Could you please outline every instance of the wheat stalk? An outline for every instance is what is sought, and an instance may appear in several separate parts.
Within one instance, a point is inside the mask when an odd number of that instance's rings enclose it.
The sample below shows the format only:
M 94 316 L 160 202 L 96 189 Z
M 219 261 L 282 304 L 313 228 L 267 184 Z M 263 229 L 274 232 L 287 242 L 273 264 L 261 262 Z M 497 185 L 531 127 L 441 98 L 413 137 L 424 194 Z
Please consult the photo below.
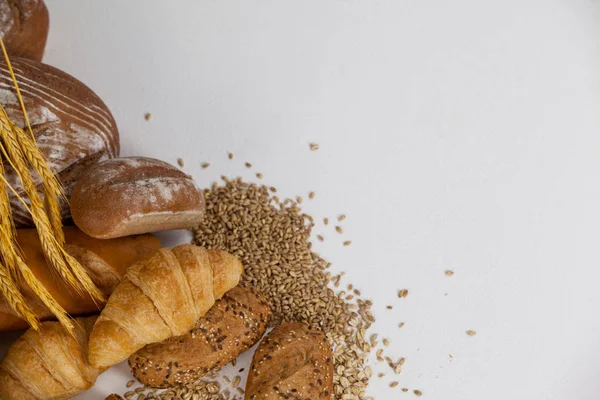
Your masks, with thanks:
M 41 301 L 57 318 L 69 332 L 73 332 L 74 325 L 67 313 L 35 276 L 23 260 L 18 249 L 8 190 L 12 191 L 16 197 L 30 214 L 37 230 L 43 252 L 48 262 L 64 282 L 81 294 L 87 293 L 95 300 L 104 301 L 104 295 L 95 285 L 81 264 L 64 250 L 65 240 L 62 228 L 61 201 L 66 201 L 64 190 L 58 179 L 51 170 L 37 146 L 20 91 L 2 39 L 0 37 L 0 45 L 16 90 L 16 94 L 22 109 L 29 134 L 10 120 L 4 108 L 0 104 L 0 155 L 13 169 L 19 178 L 22 187 L 29 200 L 29 205 L 9 183 L 5 177 L 5 167 L 0 161 L 0 250 L 0 292 L 14 311 L 35 329 L 39 329 L 38 319 L 27 304 L 17 282 L 21 281 L 28 285 Z M 41 180 L 44 196 L 43 201 L 33 178 L 34 171 Z

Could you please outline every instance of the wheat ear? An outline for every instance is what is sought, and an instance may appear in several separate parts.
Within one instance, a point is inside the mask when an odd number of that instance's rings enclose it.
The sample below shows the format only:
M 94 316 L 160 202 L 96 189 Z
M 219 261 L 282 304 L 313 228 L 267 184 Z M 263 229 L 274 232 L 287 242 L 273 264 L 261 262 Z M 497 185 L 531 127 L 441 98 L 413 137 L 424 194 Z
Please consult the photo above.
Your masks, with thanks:
M 39 322 L 36 316 L 27 305 L 23 296 L 9 272 L 6 266 L 0 263 L 0 291 L 11 307 L 17 314 L 19 316 L 23 318 L 30 326 L 36 330 L 39 330 Z
M 0 129 L 0 135 L 9 159 L 21 181 L 22 185 L 31 203 L 30 211 L 38 232 L 42 248 L 50 263 L 65 282 L 75 289 L 80 294 L 87 292 L 99 301 L 104 301 L 104 295 L 95 285 L 79 263 L 73 259 L 67 259 L 63 256 L 62 247 L 53 234 L 54 230 L 50 220 L 44 209 L 43 203 L 32 178 L 29 172 L 29 167 L 25 161 L 26 157 L 16 137 L 19 131 L 12 129 Z M 4 110 L 0 105 L 0 119 L 7 117 Z M 26 134 L 21 129 L 23 139 Z M 80 270 L 74 273 L 76 269 Z

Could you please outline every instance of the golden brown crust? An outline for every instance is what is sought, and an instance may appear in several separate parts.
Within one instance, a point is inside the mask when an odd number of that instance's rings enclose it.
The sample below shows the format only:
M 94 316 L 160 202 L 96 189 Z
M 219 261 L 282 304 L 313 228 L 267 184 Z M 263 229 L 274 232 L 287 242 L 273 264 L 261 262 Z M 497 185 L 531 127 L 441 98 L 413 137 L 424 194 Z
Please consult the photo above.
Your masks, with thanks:
M 191 228 L 198 225 L 203 217 L 205 204 L 203 193 L 194 182 L 192 178 L 170 164 L 154 159 L 142 157 L 128 157 L 109 160 L 97 164 L 82 175 L 74 187 L 71 200 L 71 211 L 75 224 L 91 236 L 101 238 L 110 238 L 140 233 L 144 233 L 162 230 Z
M 38 399 L 68 399 L 80 392 L 90 388 L 95 382 L 97 377 L 103 370 L 90 367 L 87 356 L 87 341 L 96 317 L 76 318 L 75 330 L 73 337 L 57 322 L 49 321 L 42 323 L 40 332 L 30 329 L 10 347 L 0 366 L 0 398 L 7 400 Z
M 93 281 L 107 295 L 111 293 L 129 265 L 135 262 L 148 257 L 161 247 L 158 239 L 151 235 L 145 235 L 107 240 L 99 240 L 90 237 L 75 227 L 65 227 L 64 232 L 68 251 L 78 259 L 90 274 Z M 61 280 L 57 279 L 47 264 L 35 229 L 18 229 L 17 234 L 17 241 L 26 262 L 35 275 L 61 305 L 72 315 L 83 315 L 99 311 L 100 305 L 96 304 L 88 295 L 80 295 L 68 288 Z M 12 309 L 0 298 L 0 331 L 20 329 L 27 327 L 26 323 L 15 316 Z M 41 320 L 52 318 L 52 314 L 43 305 L 32 292 L 30 288 L 24 285 L 22 289 L 28 302 Z
M 217 301 L 204 317 L 200 318 L 193 329 L 185 335 L 170 338 L 160 343 L 149 344 L 131 356 L 129 362 L 133 374 L 141 383 L 152 387 L 163 388 L 195 381 L 210 372 L 219 369 L 255 344 L 263 335 L 268 325 L 271 313 L 267 297 L 254 288 L 235 287 L 226 293 L 221 300 Z
M 49 17 L 47 8 L 42 0 L 0 0 L 0 19 L 2 23 L 0 30 L 9 55 L 27 58 L 39 61 L 42 59 L 46 43 L 49 27 Z
M 333 380 L 333 359 L 331 347 L 326 337 L 322 332 L 300 323 L 287 323 L 277 327 L 267 335 L 258 348 L 254 355 L 246 387 L 245 400 L 278 400 L 283 398 L 296 400 L 311 399 L 329 400 L 332 394 Z
M 107 367 L 123 361 L 136 351 L 150 343 L 160 342 L 170 337 L 180 335 L 192 329 L 196 321 L 208 310 L 197 306 L 198 302 L 194 300 L 194 293 L 213 299 L 211 305 L 224 293 L 237 285 L 243 271 L 241 263 L 234 257 L 219 250 L 209 250 L 193 245 L 182 245 L 172 249 L 161 249 L 152 256 L 131 266 L 126 275 L 110 297 L 95 326 L 90 338 L 89 352 L 91 364 L 102 367 Z M 202 280 L 193 286 L 187 276 L 197 275 L 204 276 L 213 276 L 212 280 Z M 177 256 L 191 251 L 196 257 L 181 258 Z M 202 260 L 209 260 L 208 265 Z

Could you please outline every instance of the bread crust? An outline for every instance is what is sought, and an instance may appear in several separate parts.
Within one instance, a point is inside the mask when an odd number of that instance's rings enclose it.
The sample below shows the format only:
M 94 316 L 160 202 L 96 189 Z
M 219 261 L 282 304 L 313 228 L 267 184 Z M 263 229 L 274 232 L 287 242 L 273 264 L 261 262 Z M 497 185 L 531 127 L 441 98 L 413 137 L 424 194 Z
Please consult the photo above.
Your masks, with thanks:
M 8 54 L 12 56 L 22 57 L 38 61 L 42 61 L 49 29 L 49 15 L 48 10 L 43 0 L 0 0 L 0 34 L 3 38 Z
M 191 331 L 184 335 L 170 338 L 162 342 L 148 345 L 130 357 L 129 362 L 133 374 L 143 384 L 157 388 L 164 388 L 196 381 L 212 371 L 218 370 L 254 345 L 264 334 L 269 323 L 271 312 L 266 296 L 254 288 L 236 287 L 226 293 L 222 299 L 216 302 L 206 315 L 199 320 Z
M 304 324 L 296 323 L 286 323 L 277 327 L 267 335 L 258 348 L 254 355 L 246 386 L 245 399 L 252 400 L 307 399 L 320 400 L 331 399 L 333 387 L 333 359 L 331 346 L 322 332 Z
M 53 67 L 38 62 L 17 57 L 11 57 L 11 62 L 38 147 L 51 169 L 63 183 L 69 197 L 74 183 L 83 172 L 100 160 L 119 156 L 119 135 L 116 123 L 112 115 L 104 103 L 92 90 L 70 75 Z M 6 110 L 8 117 L 20 127 L 25 127 L 24 117 L 6 64 L 0 56 L 0 103 Z M 33 227 L 31 217 L 17 196 L 9 191 L 14 220 L 17 228 Z M 5 166 L 7 180 L 21 197 L 27 198 L 17 174 L 7 162 Z M 37 174 L 33 174 L 35 184 L 41 188 L 41 180 Z M 68 205 L 63 203 L 63 215 L 68 218 Z
M 198 225 L 204 216 L 205 202 L 203 193 L 191 178 L 177 168 L 163 161 L 144 157 L 128 157 L 108 160 L 95 165 L 83 174 L 75 185 L 71 200 L 71 211 L 75 225 L 91 236 L 99 238 L 111 238 L 129 235 L 163 230 L 192 228 Z
M 66 250 L 77 259 L 88 272 L 96 285 L 101 290 L 108 296 L 114 289 L 130 264 L 148 257 L 161 247 L 158 239 L 151 235 L 144 235 L 108 240 L 99 240 L 90 237 L 75 227 L 64 227 L 66 243 Z M 17 234 L 17 241 L 25 261 L 35 275 L 59 303 L 72 315 L 83 315 L 99 311 L 103 304 L 97 304 L 88 295 L 81 295 L 69 288 L 59 279 L 57 279 L 47 264 L 35 229 L 18 229 Z M 16 316 L 5 300 L 0 298 L 0 331 L 23 329 L 27 327 L 26 322 Z M 39 318 L 45 320 L 53 317 L 52 313 L 45 307 L 28 286 L 22 284 L 22 290 L 28 303 Z

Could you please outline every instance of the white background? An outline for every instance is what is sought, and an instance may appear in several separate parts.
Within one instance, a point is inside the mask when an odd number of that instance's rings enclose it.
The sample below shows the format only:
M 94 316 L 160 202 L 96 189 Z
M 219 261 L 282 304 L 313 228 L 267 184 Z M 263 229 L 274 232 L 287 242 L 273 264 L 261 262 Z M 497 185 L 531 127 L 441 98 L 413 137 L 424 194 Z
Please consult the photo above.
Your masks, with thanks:
M 130 1 L 50 0 L 51 30 L 45 61 L 78 77 L 96 91 L 112 109 L 122 135 L 122 154 L 153 156 L 175 163 L 178 156 L 185 160 L 185 169 L 204 187 L 223 174 L 253 178 L 253 172 L 264 172 L 264 182 L 277 186 L 283 196 L 318 194 L 304 209 L 316 217 L 347 215 L 343 237 L 319 224 L 315 233 L 323 233 L 327 240 L 316 248 L 373 301 L 378 322 L 373 332 L 391 338 L 390 355 L 407 359 L 398 388 L 390 389 L 391 374 L 387 366 L 374 364 L 375 370 L 389 373 L 382 379 L 374 378 L 369 393 L 379 399 L 415 398 L 412 392 L 402 393 L 400 387 L 423 390 L 423 399 L 457 400 L 552 399 L 600 399 L 600 276 L 598 246 L 600 219 L 600 2 L 591 0 L 437 0 L 355 1 L 351 0 L 287 1 Z M 81 399 L 99 399 L 114 391 L 121 393 L 129 377 L 125 365 L 102 376 L 96 388 Z M 396 298 L 398 288 L 411 291 L 405 300 Z M 320 143 L 320 151 L 309 152 L 308 142 Z M 242 165 L 246 160 L 255 164 L 251 172 Z M 478 331 L 474 338 L 464 334 L 469 328 Z M 444 276 L 446 268 L 456 271 L 453 277 Z M 342 247 L 342 240 L 352 240 L 352 247 Z M 228 150 L 236 154 L 233 161 L 226 159 Z M 212 163 L 205 171 L 199 167 L 204 161 Z

